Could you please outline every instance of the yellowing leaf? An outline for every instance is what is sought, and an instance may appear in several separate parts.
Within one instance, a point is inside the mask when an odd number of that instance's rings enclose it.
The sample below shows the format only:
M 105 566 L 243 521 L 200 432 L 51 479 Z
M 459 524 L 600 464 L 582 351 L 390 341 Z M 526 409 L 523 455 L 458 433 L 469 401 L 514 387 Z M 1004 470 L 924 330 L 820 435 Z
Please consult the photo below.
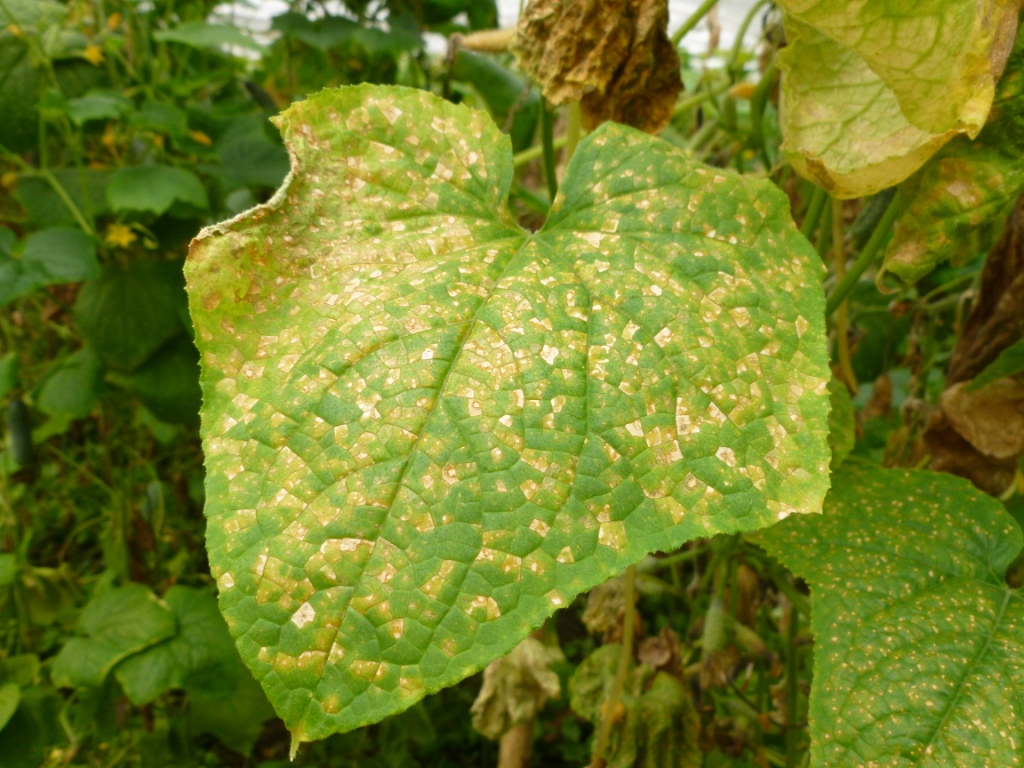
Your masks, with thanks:
M 957 133 L 976 136 L 985 123 L 994 98 L 996 85 L 1013 45 L 1019 0 L 927 0 L 910 4 L 894 14 L 884 0 L 843 3 L 820 0 L 784 0 L 788 46 L 778 56 L 782 77 L 784 150 L 796 169 L 840 198 L 866 196 L 904 180 Z
M 943 262 L 970 259 L 992 246 L 991 234 L 998 231 L 1014 201 L 1024 190 L 1024 35 L 1020 35 L 1000 83 L 988 124 L 974 141 L 963 135 L 950 142 L 913 176 L 902 184 L 899 191 L 903 207 L 879 277 L 890 273 L 905 284 L 912 284 Z
M 784 141 L 781 148 L 797 171 L 839 198 L 851 198 L 869 195 L 898 183 L 914 172 L 955 133 L 935 135 L 911 125 L 901 111 L 895 95 L 855 52 L 788 16 L 786 26 L 788 45 L 778 56 L 778 64 L 783 73 L 781 118 Z
M 579 143 L 545 227 L 534 233 L 518 228 L 506 206 L 514 166 L 509 141 L 486 115 L 410 89 L 363 86 L 329 91 L 294 105 L 279 119 L 294 165 L 288 184 L 266 205 L 203 232 L 193 244 L 186 271 L 202 371 L 209 552 L 224 611 L 239 648 L 298 742 L 380 719 L 478 670 L 509 650 L 556 609 L 654 550 L 669 550 L 697 536 L 763 527 L 794 512 L 818 512 L 828 481 L 827 366 L 820 259 L 790 221 L 788 200 L 774 185 L 699 166 L 669 144 L 609 122 Z
M 996 85 L 1012 48 L 1021 0 L 917 0 L 895 4 L 890 0 L 860 0 L 856 2 L 831 0 L 780 0 L 779 5 L 799 22 L 811 26 L 857 56 L 889 88 L 909 124 L 929 134 L 944 134 L 949 131 L 964 132 L 974 137 L 984 125 L 995 94 Z M 816 68 L 829 62 L 807 59 L 806 66 Z

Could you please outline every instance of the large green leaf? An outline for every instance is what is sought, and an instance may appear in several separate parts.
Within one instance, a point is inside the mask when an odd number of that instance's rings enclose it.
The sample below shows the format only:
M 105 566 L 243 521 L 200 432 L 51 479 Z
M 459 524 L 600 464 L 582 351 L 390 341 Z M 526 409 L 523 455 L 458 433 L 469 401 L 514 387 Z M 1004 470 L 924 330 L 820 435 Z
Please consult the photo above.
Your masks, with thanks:
M 1013 43 L 1018 5 L 1004 0 L 930 0 L 914 3 L 893 14 L 887 0 L 841 3 L 818 0 L 784 0 L 780 3 L 789 13 L 786 18 L 787 46 L 778 57 L 783 74 L 783 148 L 796 169 L 840 197 L 856 197 L 871 194 L 906 179 L 957 132 L 976 136 L 984 124 L 995 94 L 995 87 Z
M 1004 582 L 1004 572 L 1021 550 L 1024 535 L 1002 505 L 957 477 L 935 473 L 846 467 L 837 474 L 822 516 L 791 519 L 757 536 L 767 549 L 812 585 L 812 626 L 815 636 L 815 669 L 810 703 L 812 767 L 842 768 L 857 766 L 1020 766 L 1024 739 L 1021 692 L 1024 681 L 1024 600 Z
M 977 235 L 986 231 L 985 225 L 995 223 L 988 231 L 996 232 L 1016 198 L 1024 191 L 1024 34 L 1019 36 L 1000 83 L 989 122 L 977 138 L 958 137 L 944 147 L 899 189 L 903 210 L 887 250 L 882 274 L 891 273 L 905 283 L 912 284 L 943 262 L 975 256 L 991 247 L 991 242 L 978 242 Z
M 828 480 L 826 361 L 820 261 L 789 220 L 787 199 L 773 185 L 699 166 L 668 144 L 615 124 L 603 126 L 579 144 L 544 229 L 533 234 L 517 227 L 505 206 L 513 171 L 509 143 L 487 116 L 415 90 L 362 86 L 327 92 L 291 107 L 280 121 L 295 164 L 289 183 L 265 206 L 203 232 L 193 244 L 186 272 L 202 367 L 209 551 L 228 623 L 247 662 L 299 742 L 376 720 L 476 671 L 511 648 L 555 609 L 653 550 L 671 549 L 696 536 L 764 527 L 793 512 L 818 512 Z

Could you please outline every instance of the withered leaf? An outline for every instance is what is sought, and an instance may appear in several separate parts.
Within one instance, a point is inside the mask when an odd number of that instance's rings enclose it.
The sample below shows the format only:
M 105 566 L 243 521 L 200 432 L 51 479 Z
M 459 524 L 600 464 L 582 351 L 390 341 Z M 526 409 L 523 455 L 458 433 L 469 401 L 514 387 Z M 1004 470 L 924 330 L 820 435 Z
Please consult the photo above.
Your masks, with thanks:
M 551 663 L 563 659 L 560 650 L 546 646 L 534 637 L 528 637 L 507 655 L 490 663 L 484 672 L 484 680 L 480 693 L 471 708 L 473 728 L 490 739 L 496 740 L 520 723 L 531 721 L 550 698 L 559 698 L 561 691 L 558 675 L 551 669 Z
M 545 97 L 555 105 L 580 100 L 583 126 L 589 131 L 608 119 L 651 133 L 657 133 L 670 122 L 676 99 L 682 88 L 679 57 L 667 34 L 668 0 L 578 0 L 566 3 L 561 0 L 533 0 L 522 13 L 511 47 L 524 71 L 540 84 Z

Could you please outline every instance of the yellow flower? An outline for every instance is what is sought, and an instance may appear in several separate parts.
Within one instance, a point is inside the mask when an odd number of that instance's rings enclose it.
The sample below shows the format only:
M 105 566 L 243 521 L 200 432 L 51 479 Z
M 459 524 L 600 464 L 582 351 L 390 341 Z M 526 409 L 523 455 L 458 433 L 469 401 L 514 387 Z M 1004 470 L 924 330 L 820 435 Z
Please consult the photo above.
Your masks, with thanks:
M 735 99 L 740 100 L 750 100 L 756 90 L 756 84 L 749 82 L 742 82 L 734 85 L 729 89 L 728 94 Z
M 107 227 L 104 238 L 105 243 L 115 247 L 126 248 L 137 240 L 137 236 L 129 226 L 121 224 L 112 224 Z
M 194 141 L 207 147 L 212 146 L 212 140 L 208 135 L 201 131 L 193 130 L 195 131 L 189 131 L 188 136 Z
M 16 37 L 23 37 L 23 32 L 20 26 L 12 24 L 6 27 L 6 31 Z
M 102 50 L 98 45 L 90 44 L 85 49 L 82 56 L 93 65 L 97 66 L 103 62 L 105 57 Z
M 0 185 L 6 189 L 13 189 L 19 175 L 14 171 L 8 171 L 0 175 Z
M 110 31 L 114 31 L 120 26 L 122 18 L 122 14 L 115 12 L 108 17 L 106 24 L 107 29 Z

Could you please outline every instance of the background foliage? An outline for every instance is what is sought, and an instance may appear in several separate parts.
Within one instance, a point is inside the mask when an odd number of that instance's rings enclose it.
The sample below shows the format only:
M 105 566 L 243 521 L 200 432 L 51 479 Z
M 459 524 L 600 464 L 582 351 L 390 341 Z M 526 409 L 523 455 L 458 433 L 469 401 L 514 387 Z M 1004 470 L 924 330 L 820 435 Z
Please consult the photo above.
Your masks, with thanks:
M 423 35 L 490 28 L 497 18 L 493 3 L 470 0 L 347 2 L 345 15 L 326 15 L 318 2 L 299 2 L 273 22 L 274 40 L 256 40 L 233 26 L 209 22 L 211 0 L 0 0 L 0 394 L 7 411 L 0 465 L 0 750 L 5 766 L 286 765 L 290 738 L 237 654 L 218 611 L 203 542 L 203 470 L 198 438 L 198 367 L 181 275 L 185 247 L 201 226 L 236 214 L 269 197 L 288 171 L 288 157 L 267 117 L 325 86 L 366 82 L 418 86 L 489 112 L 517 150 L 511 203 L 522 224 L 538 226 L 551 201 L 538 142 L 551 113 L 509 56 L 458 51 L 446 58 L 427 55 Z M 833 360 L 833 466 L 842 458 L 895 468 L 940 462 L 1004 497 L 1009 514 L 1019 516 L 1019 454 L 977 428 L 993 420 L 1013 434 L 1020 393 L 1006 389 L 1021 369 L 1021 299 L 1009 290 L 1022 270 L 1020 214 L 1009 213 L 1019 188 L 1020 47 L 997 90 L 997 110 L 976 141 L 958 137 L 895 193 L 909 211 L 889 252 L 888 270 L 917 284 L 886 296 L 862 275 L 888 241 L 896 212 L 892 190 L 848 202 L 834 201 L 785 165 L 770 53 L 782 40 L 777 16 L 762 2 L 746 21 L 764 30 L 762 49 L 722 51 L 713 63 L 682 54 L 683 92 L 661 137 L 703 162 L 772 178 L 789 196 L 795 217 L 830 266 Z M 610 741 L 621 764 L 656 764 L 656 742 L 688 766 L 802 766 L 808 758 L 808 699 L 812 669 L 842 676 L 814 655 L 806 577 L 813 585 L 841 577 L 786 555 L 785 528 L 765 547 L 737 534 L 695 542 L 640 564 L 636 623 L 624 628 L 628 590 L 615 580 L 559 612 L 541 631 L 562 696 L 546 696 L 534 725 L 537 764 L 586 764 L 609 672 L 625 632 L 634 635 L 639 663 L 621 699 L 623 714 Z M 474 730 L 469 709 L 482 684 L 479 675 L 381 723 L 304 748 L 296 762 L 308 765 L 480 765 L 497 761 L 497 745 Z M 993 166 L 1007 178 L 980 206 L 941 197 L 949 173 L 967 167 L 966 178 L 991 178 Z M 980 511 L 977 526 L 1018 531 L 998 505 L 959 485 L 947 494 Z M 995 594 L 1020 576 L 1015 551 L 1002 553 L 994 575 L 967 575 Z M 922 262 L 898 256 L 940 214 L 939 247 Z M 998 357 L 998 365 L 974 381 L 1002 387 L 995 416 L 967 397 L 968 383 Z M 844 282 L 846 254 L 863 266 Z M 558 122 L 558 147 L 570 127 Z M 839 510 L 857 501 L 837 495 Z

